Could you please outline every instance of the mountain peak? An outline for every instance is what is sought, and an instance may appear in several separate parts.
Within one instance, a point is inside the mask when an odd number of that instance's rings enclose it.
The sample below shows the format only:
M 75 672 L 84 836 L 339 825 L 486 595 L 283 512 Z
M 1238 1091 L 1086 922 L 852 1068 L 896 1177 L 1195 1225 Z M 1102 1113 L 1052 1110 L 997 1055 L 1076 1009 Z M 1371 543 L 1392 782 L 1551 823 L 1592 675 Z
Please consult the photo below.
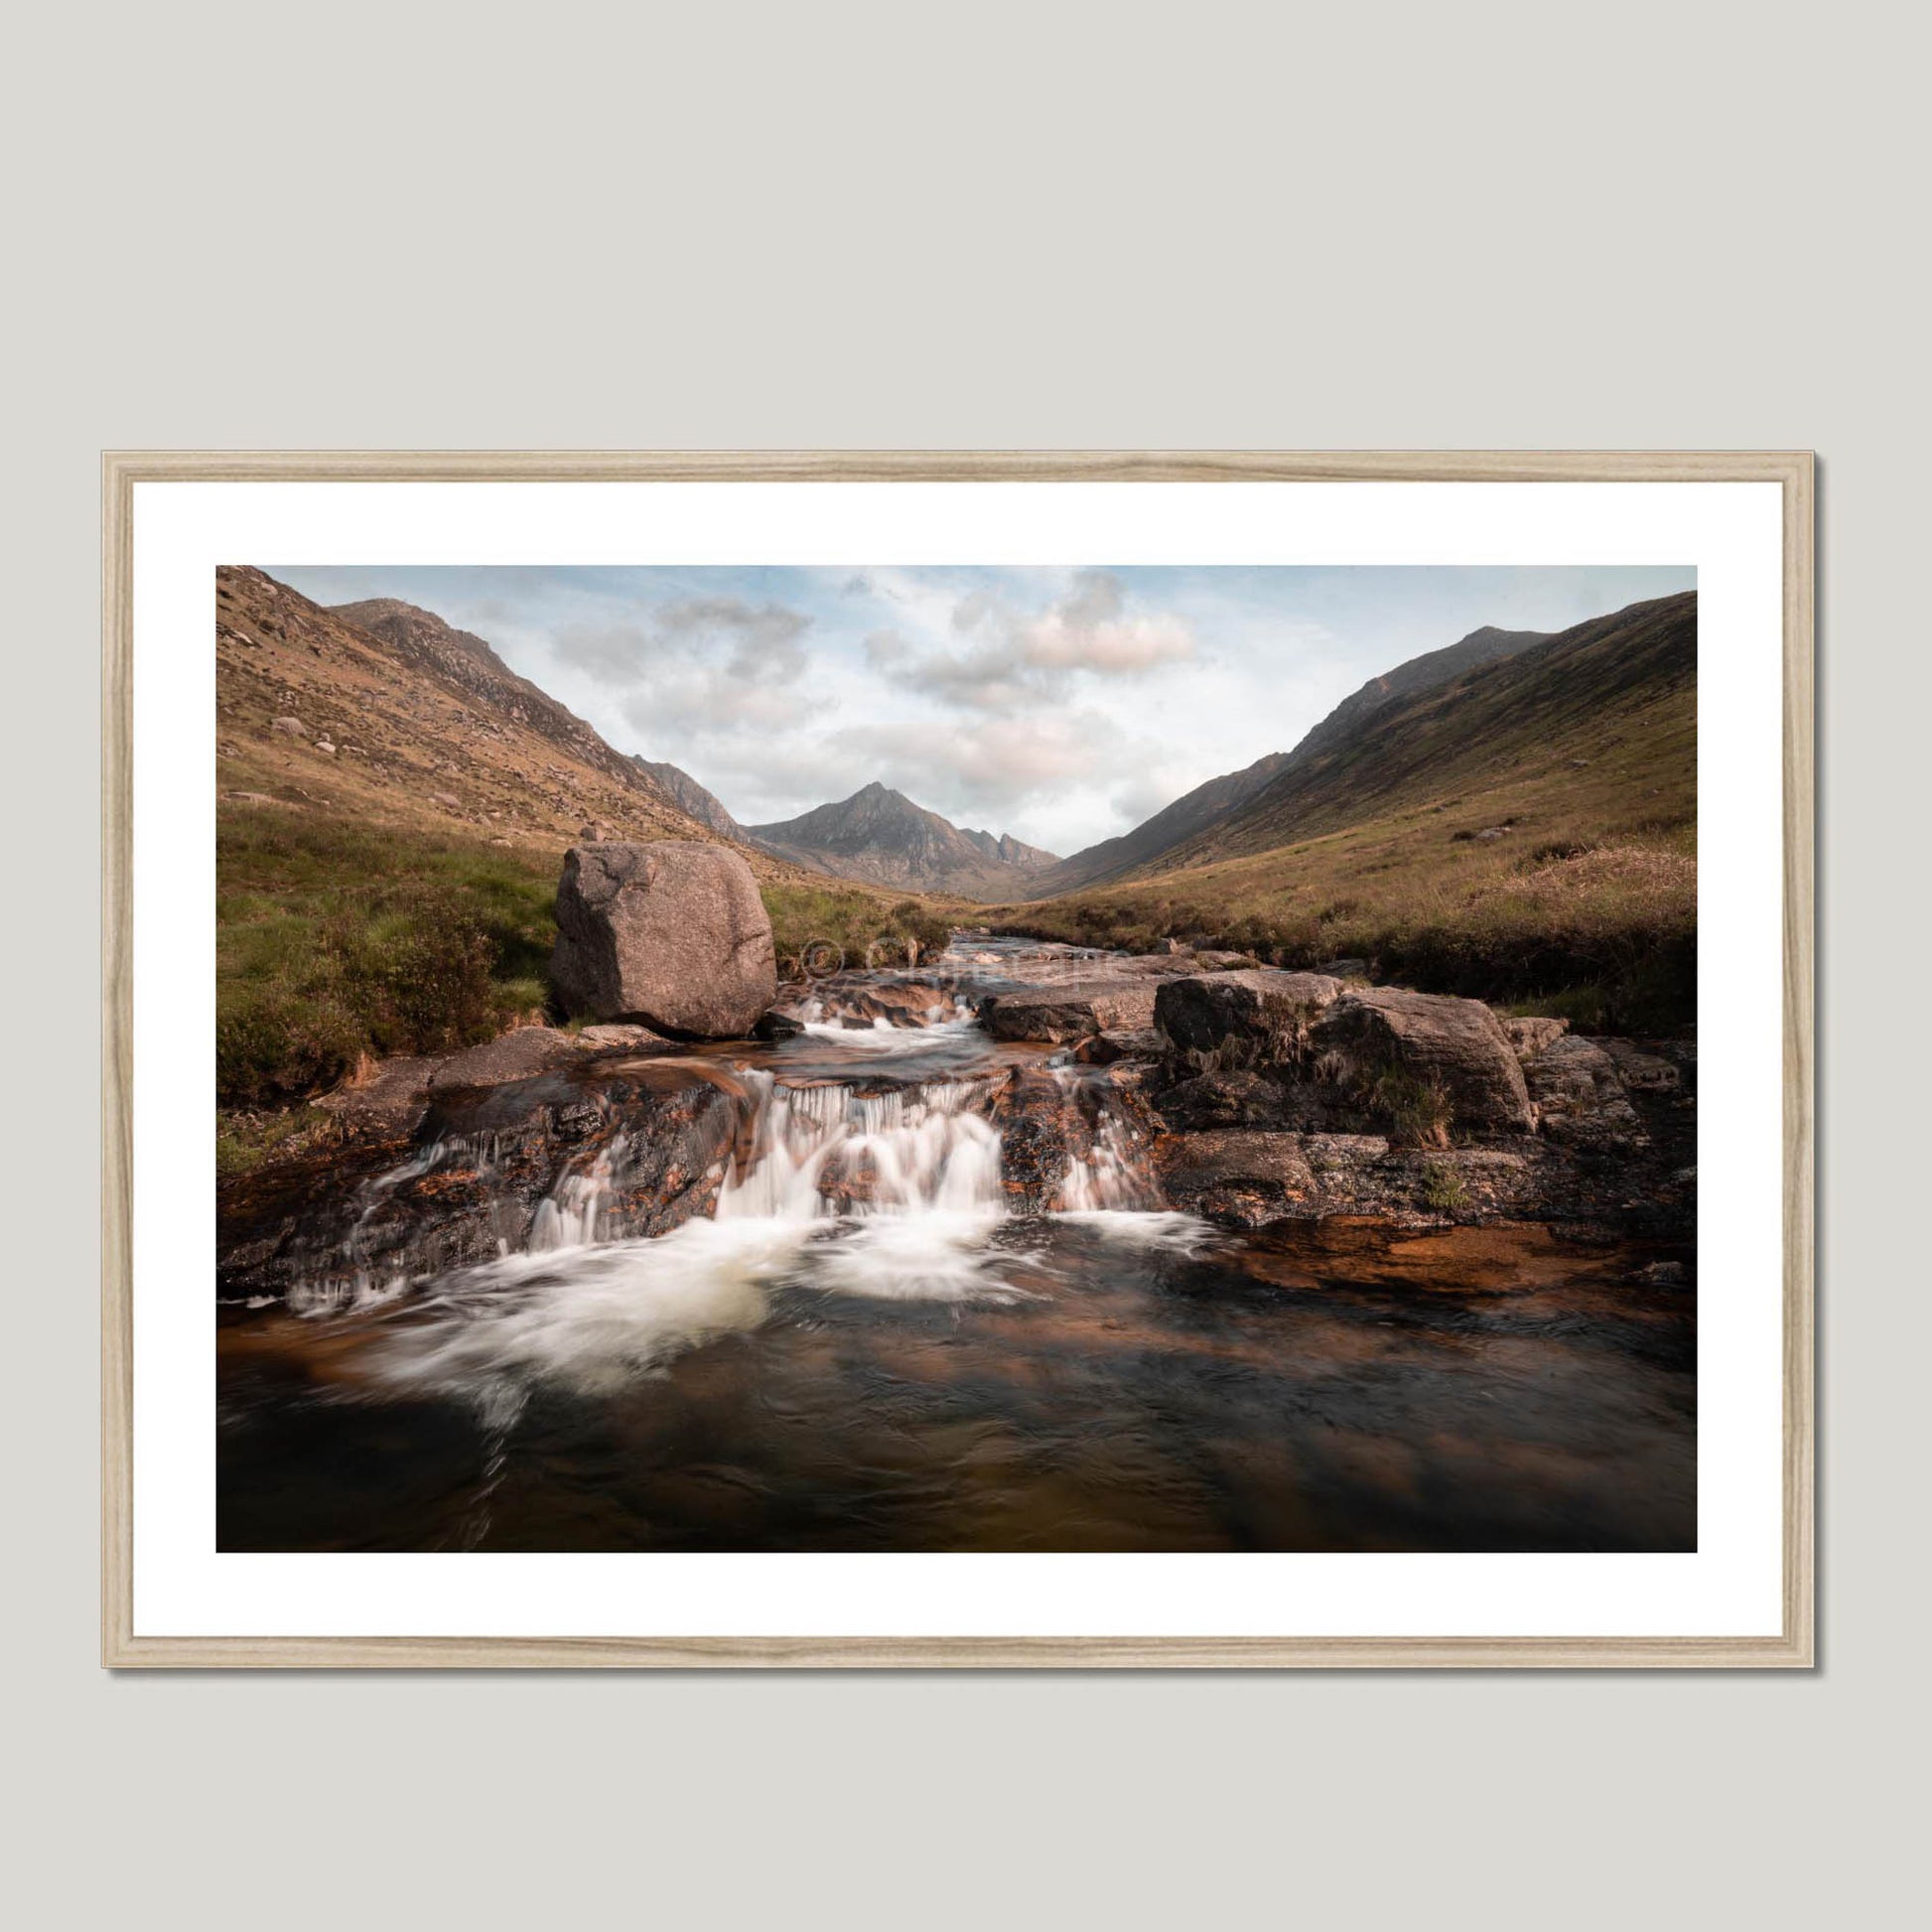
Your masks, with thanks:
M 850 795 L 789 820 L 749 827 L 748 834 L 768 852 L 840 877 L 915 891 L 943 891 L 992 899 L 1013 896 L 1035 874 L 1057 861 L 1008 836 L 964 830 L 877 779 Z

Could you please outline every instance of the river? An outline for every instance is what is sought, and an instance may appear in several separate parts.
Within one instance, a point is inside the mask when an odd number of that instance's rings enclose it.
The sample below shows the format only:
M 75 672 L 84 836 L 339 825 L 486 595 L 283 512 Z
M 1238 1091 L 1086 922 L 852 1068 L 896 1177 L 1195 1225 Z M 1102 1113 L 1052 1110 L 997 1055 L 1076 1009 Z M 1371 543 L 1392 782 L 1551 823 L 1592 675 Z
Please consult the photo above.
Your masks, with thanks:
M 1695 1548 L 1695 1312 L 1690 1297 L 1643 1283 L 1637 1254 L 1530 1224 L 1400 1233 L 1368 1224 L 1293 1224 L 1237 1236 L 1163 1206 L 1141 1133 L 1106 1074 L 1046 1048 L 995 1042 L 972 1016 L 986 987 L 1083 969 L 1080 955 L 964 935 L 925 971 L 848 975 L 795 1011 L 803 1029 L 789 1038 L 669 1054 L 730 1092 L 740 1124 L 714 1211 L 654 1237 L 625 1236 L 610 1204 L 621 1133 L 561 1176 L 495 1258 L 429 1273 L 337 1266 L 282 1304 L 218 1310 L 218 1543 L 223 1550 L 556 1551 L 1678 1550 Z M 1007 1093 L 1016 1067 L 1056 1097 L 1069 1155 L 1047 1197 L 1016 1187 Z M 447 1143 L 355 1183 L 369 1207 L 450 1151 Z M 479 1143 L 468 1173 L 486 1189 L 490 1153 Z

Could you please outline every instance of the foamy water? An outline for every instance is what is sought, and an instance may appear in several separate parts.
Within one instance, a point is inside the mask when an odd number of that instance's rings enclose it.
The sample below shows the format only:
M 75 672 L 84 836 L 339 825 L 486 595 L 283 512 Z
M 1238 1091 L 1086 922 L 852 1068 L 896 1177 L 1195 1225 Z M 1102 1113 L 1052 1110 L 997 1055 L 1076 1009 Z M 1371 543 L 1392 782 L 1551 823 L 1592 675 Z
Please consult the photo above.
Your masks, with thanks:
M 776 1288 L 881 1301 L 1007 1305 L 1039 1297 L 1040 1248 L 1019 1238 L 1002 1176 L 1002 1133 L 989 1115 L 1004 1075 L 929 1080 L 881 1093 L 830 1080 L 797 1087 L 765 1070 L 740 1067 L 735 1074 L 753 1108 L 745 1155 L 723 1180 L 713 1215 L 651 1239 L 599 1240 L 600 1221 L 621 1136 L 538 1205 L 525 1251 L 451 1274 L 427 1287 L 383 1339 L 373 1364 L 381 1384 L 465 1395 L 499 1417 L 535 1384 L 596 1396 L 649 1374 L 687 1348 L 763 1323 Z M 1089 1145 L 1075 1152 L 1055 1205 L 1106 1243 L 1187 1255 L 1210 1238 L 1205 1224 L 1159 1208 L 1158 1191 L 1121 1122 L 1101 1098 Z M 975 1022 L 942 1005 L 928 1026 L 818 1021 L 807 1030 L 887 1055 L 945 1036 L 984 1038 Z M 1071 1121 L 1080 1118 L 1080 1074 L 1056 1072 Z
M 703 1065 L 738 1111 L 710 1212 L 654 1239 L 636 1238 L 640 1140 L 586 1144 L 540 1202 L 515 1142 L 453 1134 L 362 1184 L 317 1225 L 311 1275 L 283 1310 L 225 1311 L 220 1330 L 217 1543 L 222 1550 L 818 1550 L 1695 1549 L 1695 1332 L 1683 1295 L 1594 1284 L 1604 1259 L 1590 1248 L 1522 1296 L 1391 1298 L 1384 1285 L 1348 1289 L 1345 1256 L 1293 1259 L 1164 1206 L 1133 1106 L 1105 1073 L 995 1046 L 951 995 L 923 1005 L 878 974 L 804 1019 L 805 1035 Z M 939 965 L 992 979 L 1083 965 L 969 934 Z M 447 1215 L 397 1243 L 396 1188 L 446 1181 L 477 1205 L 453 1244 Z

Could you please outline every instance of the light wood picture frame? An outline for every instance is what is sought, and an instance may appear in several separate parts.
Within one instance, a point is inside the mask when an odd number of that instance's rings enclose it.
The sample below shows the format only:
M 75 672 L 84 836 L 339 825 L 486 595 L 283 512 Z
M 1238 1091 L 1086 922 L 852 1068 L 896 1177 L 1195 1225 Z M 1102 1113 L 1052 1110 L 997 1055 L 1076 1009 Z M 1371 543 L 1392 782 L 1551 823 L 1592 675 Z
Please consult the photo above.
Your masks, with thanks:
M 1815 1663 L 1814 1491 L 1813 457 L 1807 452 L 107 452 L 102 462 L 102 1046 L 101 1657 L 106 1668 L 1805 1668 Z M 846 483 L 1073 482 L 1110 483 L 1303 482 L 1776 483 L 1783 499 L 1783 1332 L 1782 1627 L 1775 1636 L 1403 1637 L 827 1636 L 693 1637 L 157 1636 L 136 1630 L 134 1607 L 133 879 L 140 853 L 133 813 L 134 542 L 137 488 L 150 483 L 624 483 L 721 481 Z

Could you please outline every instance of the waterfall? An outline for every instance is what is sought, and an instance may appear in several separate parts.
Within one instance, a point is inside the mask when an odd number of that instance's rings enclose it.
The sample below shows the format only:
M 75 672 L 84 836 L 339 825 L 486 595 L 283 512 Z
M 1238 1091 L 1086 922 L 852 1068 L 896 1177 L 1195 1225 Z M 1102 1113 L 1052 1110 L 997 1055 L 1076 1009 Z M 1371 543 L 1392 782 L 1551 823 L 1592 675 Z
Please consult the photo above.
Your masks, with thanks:
M 496 1164 L 498 1151 L 494 1135 L 472 1136 L 450 1135 L 434 1140 L 397 1165 L 361 1182 L 348 1201 L 349 1224 L 345 1232 L 338 1221 L 327 1221 L 298 1240 L 296 1247 L 318 1265 L 300 1270 L 287 1291 L 288 1307 L 301 1315 L 324 1315 L 378 1306 L 401 1297 L 430 1258 L 408 1248 L 388 1252 L 373 1236 L 377 1214 L 401 1185 L 454 1166 L 466 1166 L 486 1181 Z M 503 1251 L 509 1244 L 499 1228 L 495 1244 Z
M 805 1243 L 807 1273 L 855 1293 L 965 1295 L 985 1287 L 984 1249 L 998 1223 L 1048 1214 L 1076 1217 L 1104 1239 L 1138 1238 L 1132 1223 L 1163 1219 L 1144 1111 L 1103 1069 L 1019 1058 L 990 1039 L 957 982 L 869 975 L 817 988 L 791 1010 L 803 1032 L 762 1051 L 764 1064 L 705 1063 L 740 1112 L 730 1153 L 661 1167 L 721 1238 L 758 1245 L 759 1228 L 793 1258 Z M 626 1118 L 621 1100 L 598 1099 L 603 1123 L 553 1139 L 548 1128 L 441 1134 L 304 1228 L 296 1240 L 287 1303 L 298 1313 L 333 1314 L 399 1301 L 411 1288 L 490 1263 L 536 1263 L 636 1245 L 656 1197 L 638 1193 L 640 1159 L 661 1149 L 644 1117 Z M 656 1233 L 663 1268 L 708 1237 L 676 1243 L 677 1230 Z
M 567 1173 L 560 1178 L 551 1194 L 539 1203 L 529 1237 L 528 1250 L 538 1252 L 597 1244 L 603 1235 L 602 1218 L 609 1198 L 614 1166 L 625 1150 L 626 1138 L 621 1131 L 597 1154 L 588 1172 Z
M 999 1132 L 973 1108 L 990 1095 L 986 1081 L 928 1082 L 897 1091 L 866 1094 L 833 1084 L 796 1088 L 779 1086 L 769 1073 L 745 1075 L 755 1094 L 758 1112 L 751 1157 L 743 1173 L 728 1177 L 718 1202 L 717 1219 L 764 1218 L 799 1222 L 830 1217 L 841 1211 L 837 1196 L 824 1185 L 831 1169 L 845 1184 L 845 1211 L 859 1217 L 920 1211 L 1003 1213 Z
M 1143 1152 L 1137 1147 L 1116 1096 L 1102 1082 L 1085 1084 L 1085 1097 L 1094 1109 L 1089 1145 L 1073 1153 L 1057 1203 L 1061 1212 L 1078 1213 L 1149 1210 L 1160 1206 L 1160 1194 Z M 1071 1100 L 1080 1083 L 1071 1068 L 1054 1068 L 1054 1076 Z

